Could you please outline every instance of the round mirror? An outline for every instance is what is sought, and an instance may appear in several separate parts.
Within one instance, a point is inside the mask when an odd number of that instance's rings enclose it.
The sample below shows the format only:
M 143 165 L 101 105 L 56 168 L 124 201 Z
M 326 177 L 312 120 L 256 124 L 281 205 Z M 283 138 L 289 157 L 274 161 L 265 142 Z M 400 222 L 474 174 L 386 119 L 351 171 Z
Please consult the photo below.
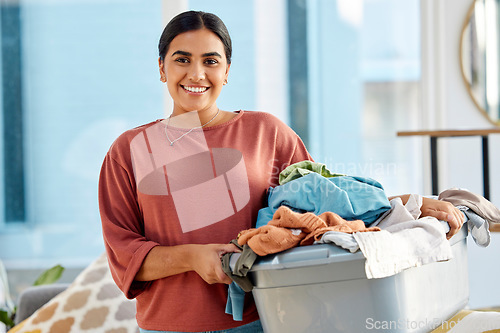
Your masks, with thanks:
M 500 84 L 499 65 L 500 46 L 499 33 L 499 4 L 497 0 L 474 0 L 468 12 L 462 31 L 460 46 L 460 59 L 463 77 L 466 83 L 467 89 L 472 99 L 481 112 L 495 125 L 500 126 L 499 91 Z

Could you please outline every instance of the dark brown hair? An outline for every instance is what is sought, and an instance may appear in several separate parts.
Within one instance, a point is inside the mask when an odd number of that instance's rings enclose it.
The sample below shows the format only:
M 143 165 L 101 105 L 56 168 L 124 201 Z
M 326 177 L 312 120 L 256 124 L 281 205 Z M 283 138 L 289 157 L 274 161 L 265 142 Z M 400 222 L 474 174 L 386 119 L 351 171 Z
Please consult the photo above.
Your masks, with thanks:
M 158 49 L 159 49 L 159 56 L 163 62 L 171 42 L 177 35 L 186 32 L 205 28 L 217 35 L 223 44 L 226 58 L 229 65 L 231 63 L 232 45 L 230 36 L 226 27 L 222 20 L 214 14 L 200 11 L 189 11 L 178 14 L 170 21 L 165 28 L 160 38 Z

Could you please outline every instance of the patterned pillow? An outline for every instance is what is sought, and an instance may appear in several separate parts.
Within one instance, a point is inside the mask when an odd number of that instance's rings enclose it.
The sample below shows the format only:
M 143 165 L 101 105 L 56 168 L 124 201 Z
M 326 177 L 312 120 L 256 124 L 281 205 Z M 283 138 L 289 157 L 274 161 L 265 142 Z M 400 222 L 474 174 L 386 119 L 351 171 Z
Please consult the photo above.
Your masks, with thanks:
M 128 300 L 118 288 L 112 279 L 105 254 L 103 254 L 85 269 L 65 291 L 56 296 L 27 319 L 9 331 L 9 333 L 74 333 L 78 332 L 107 333 L 135 333 L 139 331 L 135 317 L 135 300 Z

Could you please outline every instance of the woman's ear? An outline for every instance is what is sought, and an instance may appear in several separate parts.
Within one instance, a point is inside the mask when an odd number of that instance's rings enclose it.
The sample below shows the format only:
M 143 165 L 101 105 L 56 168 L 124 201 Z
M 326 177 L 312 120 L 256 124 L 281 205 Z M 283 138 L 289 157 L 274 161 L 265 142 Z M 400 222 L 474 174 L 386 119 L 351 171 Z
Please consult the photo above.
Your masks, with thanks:
M 161 58 L 158 58 L 159 67 L 160 75 L 160 81 L 164 83 L 166 83 L 166 74 L 164 68 L 164 63 Z
M 224 83 L 223 83 L 224 85 L 228 83 L 228 78 L 230 66 L 230 64 L 228 64 L 226 68 Z

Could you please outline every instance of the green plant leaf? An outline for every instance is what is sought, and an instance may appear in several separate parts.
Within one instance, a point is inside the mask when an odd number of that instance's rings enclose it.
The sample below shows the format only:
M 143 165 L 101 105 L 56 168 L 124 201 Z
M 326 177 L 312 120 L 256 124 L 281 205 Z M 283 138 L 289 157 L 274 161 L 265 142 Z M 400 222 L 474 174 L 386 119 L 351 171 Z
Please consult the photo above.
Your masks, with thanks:
M 57 265 L 43 272 L 37 279 L 34 283 L 33 285 L 36 286 L 40 285 L 51 284 L 59 280 L 65 268 L 59 265 Z
M 8 312 L 4 310 L 0 310 L 0 322 L 4 323 L 7 327 L 13 327 L 15 324 L 10 317 Z

